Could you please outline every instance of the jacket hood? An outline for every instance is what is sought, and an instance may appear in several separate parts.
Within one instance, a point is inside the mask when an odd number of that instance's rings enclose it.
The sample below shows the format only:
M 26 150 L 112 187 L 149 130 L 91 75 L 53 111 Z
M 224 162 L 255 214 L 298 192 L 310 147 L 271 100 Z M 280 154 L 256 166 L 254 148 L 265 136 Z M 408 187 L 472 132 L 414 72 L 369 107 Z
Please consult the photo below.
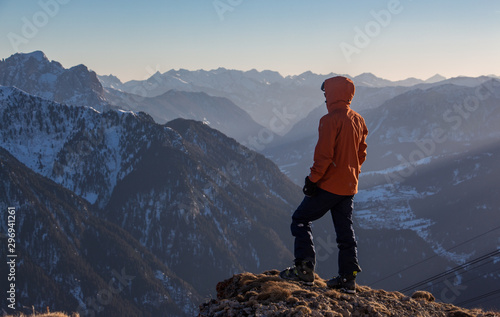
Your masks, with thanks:
M 325 80 L 324 84 L 324 88 L 328 112 L 335 110 L 333 109 L 345 108 L 349 106 L 354 95 L 355 91 L 355 87 L 352 80 L 348 78 L 341 76 L 337 76 Z

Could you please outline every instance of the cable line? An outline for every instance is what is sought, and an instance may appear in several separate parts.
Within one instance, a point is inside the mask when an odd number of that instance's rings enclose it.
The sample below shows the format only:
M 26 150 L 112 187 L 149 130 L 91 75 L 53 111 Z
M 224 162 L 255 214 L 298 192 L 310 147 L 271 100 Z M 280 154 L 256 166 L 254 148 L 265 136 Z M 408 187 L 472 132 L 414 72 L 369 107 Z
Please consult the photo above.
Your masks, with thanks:
M 491 296 L 487 298 L 479 299 L 475 302 L 474 306 L 477 307 L 481 308 L 481 304 L 493 301 L 497 306 L 500 298 L 500 294 L 497 294 L 497 296 Z M 498 311 L 498 307 L 494 307 L 494 306 L 489 309 L 488 310 L 491 310 Z M 487 310 L 487 309 L 488 308 L 482 308 L 485 310 Z
M 467 284 L 478 279 L 482 279 L 485 277 L 481 276 L 477 276 L 470 279 L 466 280 L 460 283 L 465 285 Z M 474 267 L 475 268 L 471 268 L 471 270 L 476 270 L 476 269 L 485 265 L 491 264 L 495 264 L 495 262 L 493 261 L 489 261 L 485 263 L 484 263 Z M 495 269 L 497 270 L 489 271 L 488 270 L 488 274 L 491 274 L 496 273 L 500 271 L 500 269 Z
M 468 268 L 468 270 L 469 271 L 461 273 L 464 274 L 471 273 L 481 267 L 487 265 L 495 264 L 493 259 L 492 261 L 488 261 L 481 264 L 477 265 L 473 267 Z M 461 282 L 460 284 L 465 285 L 466 285 L 470 282 L 484 277 L 481 276 L 476 276 L 472 278 Z M 499 271 L 500 271 L 500 269 L 499 269 L 492 271 L 488 271 L 488 273 L 495 273 Z M 432 286 L 433 285 L 429 285 L 422 287 L 422 289 L 426 289 Z
M 403 293 L 412 290 L 420 286 L 424 285 L 428 283 L 455 272 L 465 268 L 470 265 L 483 261 L 492 257 L 498 254 L 500 254 L 500 249 L 496 250 L 482 256 L 472 260 L 453 268 L 446 271 L 433 276 L 422 281 L 414 284 L 399 291 Z
M 460 306 L 463 306 L 481 299 L 483 299 L 492 295 L 499 294 L 500 294 L 500 289 L 498 289 L 481 295 L 467 300 L 461 302 L 454 305 Z
M 490 230 L 472 238 L 465 241 L 446 250 L 438 254 L 435 254 L 432 256 L 416 263 L 396 272 L 391 274 L 372 283 L 368 286 L 372 286 L 378 283 L 388 279 L 405 271 L 412 268 L 425 262 L 446 252 L 448 252 L 472 241 L 488 234 L 496 230 L 500 229 L 500 226 L 490 229 Z

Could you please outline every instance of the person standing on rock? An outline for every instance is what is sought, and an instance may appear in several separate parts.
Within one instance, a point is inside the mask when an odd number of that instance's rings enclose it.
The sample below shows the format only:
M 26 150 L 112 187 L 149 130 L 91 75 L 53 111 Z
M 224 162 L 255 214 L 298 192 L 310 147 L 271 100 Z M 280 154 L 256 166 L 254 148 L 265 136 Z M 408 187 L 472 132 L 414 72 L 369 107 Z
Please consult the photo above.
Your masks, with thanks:
M 357 257 L 357 244 L 352 224 L 353 199 L 358 189 L 358 178 L 361 167 L 366 158 L 366 139 L 368 131 L 363 117 L 349 107 L 355 91 L 355 87 L 351 79 L 337 75 L 324 81 L 321 88 L 324 92 L 328 113 L 320 119 L 318 131 L 319 135 L 314 154 L 314 162 L 309 174 L 305 179 L 303 190 L 305 197 L 292 216 L 291 233 L 295 237 L 294 250 L 295 259 L 294 265 L 280 272 L 280 277 L 289 280 L 300 281 L 310 285 L 314 282 L 315 252 L 311 227 L 311 222 L 320 218 L 330 211 L 333 220 L 339 252 L 338 257 L 338 270 L 339 276 L 335 277 L 327 282 L 328 287 L 341 290 L 348 293 L 355 293 L 356 289 L 355 277 L 361 270 Z

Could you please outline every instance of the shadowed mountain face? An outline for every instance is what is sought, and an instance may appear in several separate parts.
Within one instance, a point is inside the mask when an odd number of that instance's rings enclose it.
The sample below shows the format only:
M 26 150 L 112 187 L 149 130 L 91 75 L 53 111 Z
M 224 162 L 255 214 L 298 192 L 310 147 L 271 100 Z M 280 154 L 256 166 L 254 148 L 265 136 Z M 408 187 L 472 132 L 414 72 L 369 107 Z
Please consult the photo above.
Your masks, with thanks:
M 2 198 L 0 205 L 3 211 L 13 205 L 15 209 L 15 278 L 11 280 L 16 291 L 16 310 L 23 311 L 23 307 L 31 308 L 32 304 L 39 311 L 48 306 L 52 310 L 79 312 L 81 316 L 89 316 L 100 313 L 107 316 L 139 315 L 152 316 L 168 311 L 177 316 L 189 315 L 194 312 L 201 298 L 195 290 L 182 280 L 128 233 L 115 224 L 105 221 L 90 204 L 70 191 L 32 171 L 0 147 L 0 194 Z M 1 261 L 0 274 L 5 277 L 10 270 L 5 261 Z M 0 225 L 2 232 L 7 232 L 7 218 Z M 7 292 L 8 283 L 2 283 L 1 289 L 3 293 Z M 1 308 L 10 312 L 6 301 L 2 301 Z M 7 259 L 4 246 L 2 242 L 2 258 Z
M 275 165 L 259 154 L 252 152 L 218 132 L 194 121 L 177 120 L 167 123 L 168 127 L 179 133 L 185 147 L 185 152 L 177 152 L 155 143 L 141 155 L 141 161 L 128 176 L 118 183 L 103 216 L 118 223 L 151 250 L 172 269 L 204 294 L 209 294 L 214 280 L 240 271 L 245 268 L 256 270 L 260 268 L 286 264 L 292 257 L 289 248 L 288 222 L 290 211 L 297 202 L 298 188 L 282 175 Z

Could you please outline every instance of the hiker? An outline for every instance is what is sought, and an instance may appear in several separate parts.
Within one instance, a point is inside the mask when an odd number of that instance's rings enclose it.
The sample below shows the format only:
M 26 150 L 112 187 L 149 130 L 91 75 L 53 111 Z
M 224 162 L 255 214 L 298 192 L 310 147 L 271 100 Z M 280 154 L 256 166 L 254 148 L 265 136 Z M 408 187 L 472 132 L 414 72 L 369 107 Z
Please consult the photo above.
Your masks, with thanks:
M 330 210 L 336 234 L 336 241 L 339 249 L 338 260 L 338 276 L 328 281 L 326 286 L 349 293 L 355 293 L 356 285 L 355 281 L 357 273 L 361 272 L 357 257 L 357 244 L 352 224 L 353 200 L 358 188 L 358 177 L 361 166 L 366 158 L 366 139 L 368 132 L 364 119 L 349 107 L 355 91 L 355 87 L 352 80 L 341 76 L 337 76 L 324 81 L 321 88 L 324 92 L 328 113 L 320 119 L 318 131 L 319 135 L 314 154 L 314 162 L 309 174 L 305 179 L 303 190 L 305 197 L 292 216 L 291 232 L 295 239 L 294 247 L 295 265 L 280 272 L 280 278 L 303 282 L 311 286 L 314 281 L 315 253 L 311 228 L 311 222 L 321 218 Z

